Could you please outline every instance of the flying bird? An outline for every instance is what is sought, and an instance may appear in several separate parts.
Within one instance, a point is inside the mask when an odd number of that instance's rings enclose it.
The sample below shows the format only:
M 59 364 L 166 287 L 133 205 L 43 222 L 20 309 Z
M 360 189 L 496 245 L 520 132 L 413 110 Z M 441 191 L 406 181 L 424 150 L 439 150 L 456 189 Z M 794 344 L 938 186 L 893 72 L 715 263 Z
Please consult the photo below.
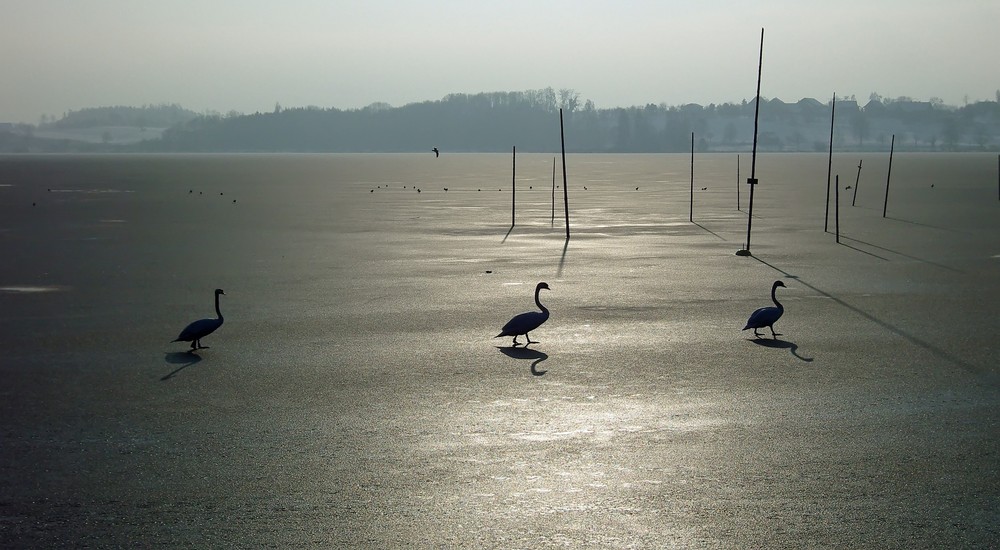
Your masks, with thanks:
M 539 299 L 539 294 L 542 289 L 550 289 L 546 282 L 539 282 L 535 289 L 534 297 L 535 303 L 541 311 L 534 311 L 522 313 L 515 316 L 506 323 L 499 334 L 494 338 L 506 336 L 513 336 L 513 346 L 515 347 L 521 344 L 517 340 L 517 336 L 524 335 L 528 340 L 525 346 L 538 342 L 530 340 L 529 332 L 536 329 L 549 319 L 549 310 L 542 305 Z
M 749 318 L 746 325 L 742 330 L 746 330 L 752 328 L 756 337 L 760 338 L 762 336 L 757 332 L 759 328 L 769 327 L 775 340 L 778 334 L 774 332 L 773 324 L 779 320 L 782 315 L 784 310 L 782 305 L 776 299 L 775 292 L 778 287 L 785 287 L 785 285 L 781 280 L 777 280 L 772 284 L 771 294 L 771 298 L 775 305 L 774 307 L 766 307 L 760 308 L 753 312 Z
M 438 148 L 436 147 L 435 147 L 431 150 L 435 153 L 435 157 L 438 158 L 440 153 Z
M 195 321 L 191 323 L 182 330 L 180 334 L 173 342 L 191 342 L 191 350 L 192 352 L 198 349 L 208 349 L 200 344 L 201 339 L 215 331 L 222 325 L 224 320 L 219 307 L 219 296 L 225 294 L 222 289 L 215 289 L 215 307 L 218 318 L 216 319 L 208 318 Z

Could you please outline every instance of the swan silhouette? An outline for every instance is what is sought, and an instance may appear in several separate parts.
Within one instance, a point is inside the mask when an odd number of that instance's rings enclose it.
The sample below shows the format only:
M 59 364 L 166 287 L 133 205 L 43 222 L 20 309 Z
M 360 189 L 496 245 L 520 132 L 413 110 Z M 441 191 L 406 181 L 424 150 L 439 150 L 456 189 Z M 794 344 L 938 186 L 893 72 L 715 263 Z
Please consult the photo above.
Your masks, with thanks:
M 757 332 L 759 328 L 769 327 L 775 340 L 779 334 L 774 332 L 773 324 L 779 320 L 782 315 L 784 310 L 782 305 L 777 300 L 775 294 L 778 287 L 785 287 L 785 285 L 781 280 L 777 280 L 772 284 L 771 294 L 771 298 L 776 307 L 762 307 L 753 312 L 742 330 L 753 329 L 755 337 L 759 338 L 762 336 Z
M 535 304 L 539 307 L 541 311 L 534 311 L 522 313 L 515 316 L 504 325 L 500 333 L 495 338 L 506 336 L 513 336 L 513 347 L 520 345 L 516 336 L 523 335 L 529 340 L 523 345 L 527 346 L 533 343 L 539 343 L 530 339 L 529 332 L 536 329 L 549 319 L 549 310 L 542 305 L 539 299 L 539 294 L 542 289 L 550 289 L 546 282 L 540 282 L 536 285 L 534 296 Z
M 191 342 L 191 350 L 192 352 L 198 349 L 207 349 L 207 346 L 201 346 L 200 340 L 215 331 L 222 325 L 224 320 L 219 305 L 219 296 L 225 294 L 222 289 L 215 289 L 215 307 L 218 318 L 216 319 L 208 318 L 195 321 L 191 323 L 180 332 L 179 336 L 171 342 Z

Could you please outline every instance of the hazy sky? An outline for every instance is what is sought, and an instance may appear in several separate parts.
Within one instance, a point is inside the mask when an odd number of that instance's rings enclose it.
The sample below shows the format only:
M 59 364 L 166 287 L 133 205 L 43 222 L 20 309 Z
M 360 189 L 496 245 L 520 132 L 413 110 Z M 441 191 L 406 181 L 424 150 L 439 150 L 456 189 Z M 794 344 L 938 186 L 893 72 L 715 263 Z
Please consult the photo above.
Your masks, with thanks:
M 352 108 L 380 101 L 397 106 L 416 101 L 436 100 L 451 92 L 509 91 L 549 87 L 574 89 L 601 108 L 663 102 L 671 104 L 737 101 L 754 97 L 760 28 L 766 28 L 762 95 L 792 101 L 811 96 L 826 101 L 834 92 L 866 101 L 873 90 L 885 96 L 940 97 L 949 105 L 994 98 L 1000 82 L 996 53 L 1000 51 L 1000 1 L 990 0 L 687 1 L 651 0 L 453 0 L 284 0 L 3 0 L 0 22 L 0 51 L 4 51 L 0 81 L 0 121 L 38 122 L 41 113 L 60 116 L 67 110 L 109 105 L 176 103 L 196 111 L 271 111 L 275 105 Z

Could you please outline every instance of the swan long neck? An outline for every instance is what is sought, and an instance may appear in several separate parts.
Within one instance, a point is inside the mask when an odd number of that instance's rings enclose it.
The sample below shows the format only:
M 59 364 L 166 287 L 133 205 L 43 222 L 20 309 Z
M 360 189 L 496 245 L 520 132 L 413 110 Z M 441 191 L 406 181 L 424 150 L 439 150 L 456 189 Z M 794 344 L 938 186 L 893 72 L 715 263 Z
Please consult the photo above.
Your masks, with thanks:
M 540 296 L 541 287 L 536 287 L 534 300 L 536 304 L 540 309 L 543 313 L 548 314 L 547 308 L 541 303 L 539 298 Z
M 771 296 L 772 300 L 779 309 L 783 309 L 783 307 L 780 303 L 776 298 L 776 290 L 779 286 L 776 284 L 772 286 Z
M 220 309 L 220 293 L 216 293 L 215 296 L 215 309 L 219 320 L 223 320 L 223 316 Z

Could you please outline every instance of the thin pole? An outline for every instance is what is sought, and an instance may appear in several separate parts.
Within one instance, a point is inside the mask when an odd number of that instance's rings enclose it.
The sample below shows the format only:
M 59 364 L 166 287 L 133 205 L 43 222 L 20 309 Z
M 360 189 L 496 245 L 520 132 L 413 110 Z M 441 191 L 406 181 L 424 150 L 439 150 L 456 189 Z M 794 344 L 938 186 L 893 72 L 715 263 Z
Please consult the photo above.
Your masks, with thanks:
M 831 112 L 830 141 L 829 146 L 828 169 L 825 215 L 824 226 L 824 232 L 828 232 L 829 205 L 830 201 L 830 189 L 832 165 L 832 151 L 834 136 L 835 104 L 836 106 L 836 95 L 834 92 Z
M 740 176 L 740 156 L 738 153 L 737 158 L 737 180 L 736 178 L 737 184 L 737 210 L 740 211 L 741 209 L 741 191 L 740 184 L 741 186 Z
M 748 224 L 746 246 L 743 251 L 738 251 L 750 256 L 750 247 L 752 224 L 752 214 L 754 191 L 757 181 L 755 177 L 755 167 L 757 144 L 761 80 L 764 32 L 764 28 L 761 29 L 761 41 L 759 59 L 757 89 L 755 111 L 754 134 L 752 152 L 751 175 L 747 182 L 750 186 L 750 192 L 748 214 Z
M 889 192 L 889 186 L 891 174 L 892 161 L 894 149 L 894 133 L 892 136 L 890 153 L 888 169 L 887 175 L 885 195 L 883 211 L 883 218 L 886 218 L 887 203 Z
M 552 195 L 551 218 L 551 225 L 554 226 L 554 215 L 555 193 L 555 183 L 556 163 L 556 159 L 557 158 L 553 157 L 552 172 L 552 189 L 551 193 Z
M 515 224 L 516 200 L 516 146 L 512 146 L 512 222 L 511 226 L 513 227 Z
M 693 201 L 694 179 L 694 141 L 695 135 L 693 131 L 691 134 L 691 159 L 690 182 L 690 194 L 689 217 L 689 221 L 693 223 Z
M 998 155 L 998 200 L 1000 200 L 1000 155 Z
M 859 162 L 857 175 L 852 201 L 852 207 L 856 206 L 855 205 L 858 188 L 863 159 L 862 158 Z
M 839 236 L 839 173 L 835 180 L 835 221 L 836 243 L 840 243 Z
M 563 179 L 564 201 L 565 220 L 566 230 L 566 239 L 570 240 L 570 225 L 569 218 L 568 195 L 566 167 L 565 146 L 563 116 L 563 112 L 560 108 L 560 130 L 562 154 L 562 169 Z

